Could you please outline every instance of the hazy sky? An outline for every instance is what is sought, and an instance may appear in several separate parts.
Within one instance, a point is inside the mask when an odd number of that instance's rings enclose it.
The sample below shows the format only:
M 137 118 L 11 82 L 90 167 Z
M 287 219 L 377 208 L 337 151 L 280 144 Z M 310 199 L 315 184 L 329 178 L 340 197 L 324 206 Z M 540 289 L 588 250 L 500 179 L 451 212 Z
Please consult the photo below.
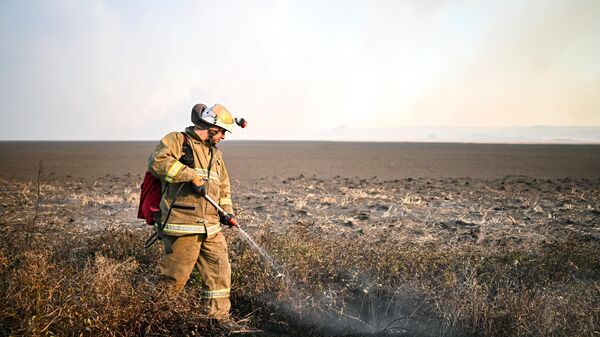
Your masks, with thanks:
M 181 129 L 189 124 L 189 112 L 194 103 L 223 103 L 234 115 L 248 118 L 249 128 L 237 131 L 230 139 L 268 139 L 275 134 L 301 135 L 303 130 L 322 130 L 344 125 L 350 127 L 472 126 L 479 127 L 543 125 L 600 125 L 600 0 L 412 1 L 341 0 L 337 1 L 21 1 L 4 0 L 0 2 L 0 139 L 158 139 L 168 131 Z

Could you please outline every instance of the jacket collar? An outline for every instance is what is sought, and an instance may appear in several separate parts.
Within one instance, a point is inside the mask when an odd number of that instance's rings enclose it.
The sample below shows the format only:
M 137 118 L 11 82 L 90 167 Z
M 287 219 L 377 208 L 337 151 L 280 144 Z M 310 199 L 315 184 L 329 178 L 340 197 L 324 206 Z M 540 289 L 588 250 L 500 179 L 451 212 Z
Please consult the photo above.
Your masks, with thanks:
M 190 126 L 185 129 L 186 134 L 196 141 L 200 142 L 204 145 L 208 147 L 210 147 L 210 145 L 209 141 L 202 141 L 195 131 L 194 130 L 194 126 Z M 217 148 L 216 146 L 212 146 L 212 147 Z
M 199 136 L 198 136 L 194 130 L 194 126 L 188 126 L 185 130 L 186 134 L 193 139 L 198 141 L 202 141 Z

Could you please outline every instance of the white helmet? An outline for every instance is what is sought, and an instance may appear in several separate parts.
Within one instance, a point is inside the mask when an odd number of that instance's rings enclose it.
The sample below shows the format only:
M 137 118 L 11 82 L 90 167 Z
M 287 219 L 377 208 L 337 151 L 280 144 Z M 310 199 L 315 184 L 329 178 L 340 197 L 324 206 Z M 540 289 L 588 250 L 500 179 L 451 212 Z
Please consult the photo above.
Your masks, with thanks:
M 209 109 L 203 104 L 196 104 L 192 110 L 192 122 L 196 125 L 201 125 L 203 122 L 212 126 L 216 126 L 221 128 L 227 131 L 232 132 L 234 123 L 234 119 L 229 111 L 223 106 L 219 104 L 215 104 Z

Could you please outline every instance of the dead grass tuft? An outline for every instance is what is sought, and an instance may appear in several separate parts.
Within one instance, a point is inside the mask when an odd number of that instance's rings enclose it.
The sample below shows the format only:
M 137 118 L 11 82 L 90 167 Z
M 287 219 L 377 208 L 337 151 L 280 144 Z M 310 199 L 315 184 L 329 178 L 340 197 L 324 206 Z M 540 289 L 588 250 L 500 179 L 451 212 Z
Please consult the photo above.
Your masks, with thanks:
M 219 334 L 200 311 L 199 295 L 195 289 L 190 289 L 179 296 L 175 301 L 165 298 L 157 287 L 155 264 L 158 254 L 157 250 L 146 251 L 141 248 L 143 234 L 135 235 L 129 231 L 112 229 L 90 235 L 84 238 L 61 236 L 54 237 L 52 242 L 45 244 L 43 249 L 2 245 L 0 252 L 0 335 L 27 335 L 32 336 L 65 335 L 130 336 L 151 334 L 166 335 L 178 334 L 187 335 L 203 331 Z

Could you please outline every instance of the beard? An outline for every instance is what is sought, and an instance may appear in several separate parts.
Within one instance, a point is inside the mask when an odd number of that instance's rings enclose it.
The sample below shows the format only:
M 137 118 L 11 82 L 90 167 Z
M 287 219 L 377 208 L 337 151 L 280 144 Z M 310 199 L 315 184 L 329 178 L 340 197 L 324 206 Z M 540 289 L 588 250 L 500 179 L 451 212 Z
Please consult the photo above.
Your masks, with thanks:
M 208 130 L 209 136 L 209 143 L 214 146 L 218 142 L 214 139 L 217 137 L 215 137 L 219 132 L 215 130 L 211 129 Z

